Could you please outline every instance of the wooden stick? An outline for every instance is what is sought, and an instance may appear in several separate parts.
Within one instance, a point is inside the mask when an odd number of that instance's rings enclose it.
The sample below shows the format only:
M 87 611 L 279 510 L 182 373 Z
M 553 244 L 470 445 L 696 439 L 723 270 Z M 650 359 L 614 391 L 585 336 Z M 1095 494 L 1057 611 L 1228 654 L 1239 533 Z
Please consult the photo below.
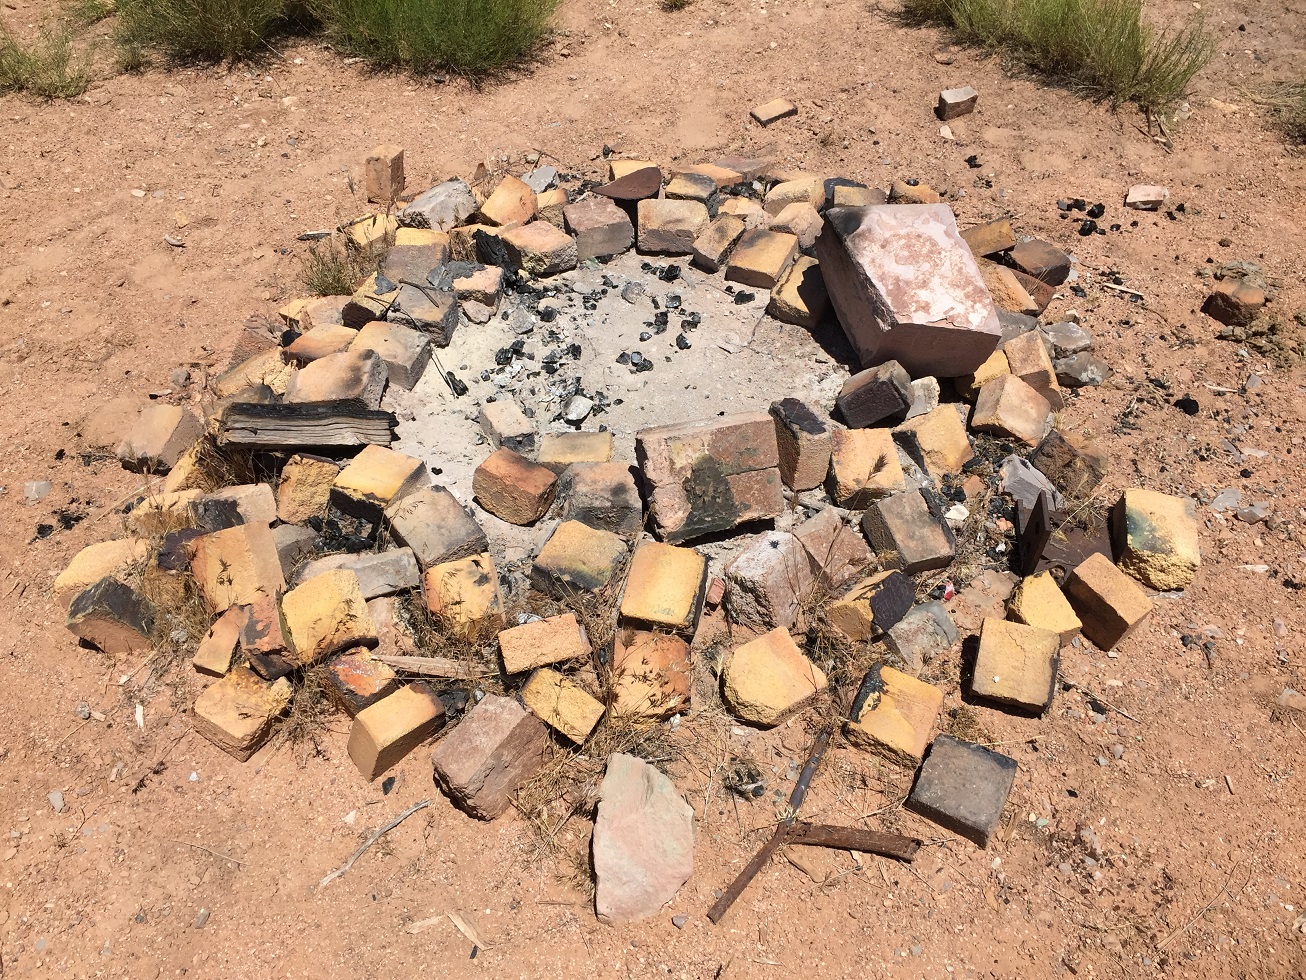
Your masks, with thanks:
M 324 877 L 318 884 L 320 890 L 332 881 L 344 875 L 361 856 L 383 836 L 396 827 L 415 812 L 432 804 L 430 799 L 418 802 L 400 814 L 375 832 L 349 857 L 341 867 Z
M 485 671 L 473 672 L 466 664 L 447 658 L 373 654 L 372 659 L 407 672 L 426 676 L 446 678 L 460 678 L 486 675 Z
M 787 843 L 860 851 L 911 862 L 923 841 L 896 834 L 850 827 L 842 827 L 798 822 L 793 825 Z
M 791 795 L 785 816 L 778 824 L 772 836 L 755 855 L 708 912 L 708 917 L 714 924 L 720 922 L 730 908 L 789 835 L 795 821 L 797 811 L 804 799 L 812 779 L 832 736 L 833 726 L 828 726 L 818 736 Z
M 243 866 L 249 863 L 231 856 L 191 842 L 168 838 L 169 841 L 177 844 L 194 848 L 224 860 Z
M 1101 282 L 1097 284 L 1105 288 L 1126 294 L 1136 296 L 1143 298 L 1144 294 L 1136 290 L 1121 286 L 1111 283 Z

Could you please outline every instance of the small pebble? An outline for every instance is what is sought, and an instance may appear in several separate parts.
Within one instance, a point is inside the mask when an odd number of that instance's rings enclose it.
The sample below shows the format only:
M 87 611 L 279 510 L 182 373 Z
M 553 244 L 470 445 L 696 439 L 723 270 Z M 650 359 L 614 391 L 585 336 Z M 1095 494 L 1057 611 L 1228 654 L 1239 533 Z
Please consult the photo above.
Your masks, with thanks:
M 204 928 L 211 914 L 209 909 L 205 908 L 201 908 L 197 914 L 194 923 L 194 927 L 198 929 Z
M 683 929 L 689 917 L 685 915 L 677 915 L 672 917 L 672 924 L 679 929 Z
M 63 792 L 55 791 L 51 791 L 47 797 L 49 802 L 54 812 L 59 813 L 63 812 L 65 806 Z
M 82 720 L 90 720 L 91 716 L 91 710 L 88 703 L 83 701 L 78 703 L 75 709 L 75 716 Z

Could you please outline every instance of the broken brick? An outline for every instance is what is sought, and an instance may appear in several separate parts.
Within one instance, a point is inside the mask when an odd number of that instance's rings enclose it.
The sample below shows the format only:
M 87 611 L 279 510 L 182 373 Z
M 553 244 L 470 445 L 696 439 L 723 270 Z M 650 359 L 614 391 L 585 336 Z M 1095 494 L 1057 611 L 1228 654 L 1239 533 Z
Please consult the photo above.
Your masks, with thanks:
M 775 422 L 780 474 L 785 485 L 794 490 L 802 491 L 814 489 L 822 484 L 829 470 L 831 450 L 830 430 L 813 410 L 798 399 L 787 398 L 771 403 L 770 413 Z
M 509 675 L 521 673 L 540 667 L 591 656 L 592 648 L 584 630 L 574 613 L 570 612 L 543 619 L 538 619 L 501 631 L 498 638 L 504 672 Z
M 194 526 L 204 531 L 215 531 L 246 523 L 272 524 L 277 518 L 275 497 L 270 486 L 264 483 L 225 487 L 212 493 L 202 495 L 191 504 Z
M 373 149 L 365 160 L 365 187 L 367 199 L 371 203 L 388 204 L 393 202 L 402 194 L 405 182 L 404 169 L 404 148 L 391 144 L 382 144 Z
M 612 709 L 615 714 L 652 718 L 663 718 L 685 711 L 690 699 L 692 681 L 689 646 L 682 638 L 666 634 L 632 630 L 620 630 L 614 640 L 613 659 L 613 696 Z
M 1046 242 L 1036 239 L 1032 239 L 1018 244 L 1008 253 L 1011 262 L 1018 270 L 1049 286 L 1055 287 L 1064 283 L 1069 276 L 1070 268 L 1070 255 Z
M 285 355 L 288 361 L 301 367 L 323 357 L 346 350 L 358 335 L 358 330 L 338 324 L 325 324 L 313 327 L 304 332 L 285 348 Z
M 520 691 L 521 701 L 544 722 L 574 743 L 581 744 L 589 737 L 604 713 L 604 705 L 577 684 L 555 671 L 544 667 L 534 671 Z
M 1141 587 L 1101 553 L 1094 553 L 1069 573 L 1063 586 L 1065 594 L 1081 621 L 1083 635 L 1104 651 L 1110 651 L 1126 638 L 1146 620 L 1153 610 L 1153 604 Z
M 825 612 L 826 620 L 853 642 L 863 642 L 876 639 L 899 623 L 911 608 L 915 600 L 915 586 L 908 577 L 897 571 L 877 573 L 858 582 L 828 606 Z
M 537 221 L 504 232 L 501 236 L 509 261 L 532 276 L 543 278 L 576 268 L 578 259 L 577 244 L 570 236 L 547 222 Z
M 1065 399 L 1061 388 L 1057 381 L 1056 373 L 1044 342 L 1038 331 L 1031 331 L 1007 341 L 1002 347 L 1007 360 L 1010 374 L 1019 377 L 1045 398 L 1054 410 L 1059 411 L 1065 407 Z
M 743 720 L 764 727 L 774 727 L 827 687 L 827 680 L 823 672 L 802 654 L 787 629 L 777 628 L 735 649 L 727 658 L 722 670 L 722 695 L 731 712 Z
M 511 524 L 527 526 L 542 518 L 553 502 L 558 478 L 552 471 L 528 460 L 507 448 L 500 448 L 476 468 L 473 477 L 473 491 L 477 502 L 488 512 Z
M 353 400 L 370 409 L 378 409 L 387 380 L 388 372 L 385 362 L 373 351 L 351 349 L 322 357 L 299 369 L 291 378 L 287 387 L 285 399 L 287 403 L 306 403 L 339 400 Z
M 836 405 L 845 423 L 851 428 L 864 428 L 886 420 L 894 421 L 901 420 L 912 403 L 911 378 L 898 362 L 890 360 L 851 376 L 844 384 L 836 401 Z
M 756 107 L 750 111 L 750 116 L 764 128 L 783 119 L 798 115 L 798 108 L 791 102 L 782 98 L 778 98 Z
M 137 652 L 152 649 L 151 635 L 155 622 L 155 609 L 147 599 L 129 586 L 111 577 L 105 577 L 77 594 L 70 602 L 66 622 L 67 628 L 82 640 L 111 655 Z
M 725 568 L 723 574 L 727 583 L 726 606 L 734 620 L 746 625 L 764 628 L 793 626 L 812 590 L 814 577 L 808 556 L 798 539 L 791 532 L 769 531 L 758 535 Z
M 856 528 L 848 525 L 834 508 L 824 508 L 808 520 L 794 527 L 793 533 L 808 555 L 815 579 L 823 588 L 832 589 L 843 584 L 871 563 L 873 556 L 864 538 Z
M 340 471 L 340 466 L 334 461 L 320 457 L 299 454 L 290 456 L 282 470 L 276 493 L 277 506 L 276 517 L 287 524 L 302 524 L 313 518 L 325 517 L 330 501 L 331 489 Z
M 1016 622 L 1049 630 L 1058 634 L 1063 642 L 1067 642 L 1080 632 L 1081 622 L 1050 572 L 1045 571 L 1024 579 L 1017 588 L 1008 605 L 1008 617 Z
M 570 465 L 578 463 L 604 463 L 612 461 L 613 437 L 611 431 L 594 432 L 576 431 L 560 433 L 547 433 L 542 436 L 536 462 L 559 474 L 563 473 Z
M 1086 499 L 1104 478 L 1109 468 L 1108 458 L 1090 441 L 1071 433 L 1052 429 L 1029 457 L 1029 461 L 1052 482 L 1057 489 L 1072 500 Z
M 431 359 L 430 340 L 428 335 L 400 324 L 375 321 L 361 328 L 350 346 L 351 351 L 372 351 L 385 363 L 387 381 L 407 390 L 413 390 Z
M 884 639 L 886 646 L 910 672 L 917 673 L 936 657 L 948 651 L 959 640 L 959 633 L 943 604 L 937 601 L 930 601 L 913 607 L 888 631 Z
M 595 592 L 603 588 L 615 577 L 626 557 L 627 543 L 615 534 L 572 520 L 563 520 L 541 549 L 532 566 L 530 580 L 534 588 L 556 599 L 565 600 L 578 594 Z
M 501 629 L 505 620 L 504 607 L 495 565 L 489 553 L 448 561 L 429 567 L 424 574 L 423 584 L 428 611 L 449 630 L 464 638 L 479 639 L 488 631 Z
M 432 754 L 435 781 L 456 806 L 478 819 L 492 820 L 510 807 L 512 797 L 522 785 L 542 769 L 549 756 L 551 744 L 546 726 L 514 699 L 488 694 L 438 743 Z
M 145 561 L 150 555 L 149 542 L 139 537 L 101 542 L 87 546 L 78 553 L 63 572 L 56 577 L 52 587 L 52 594 L 57 603 L 66 610 L 75 596 L 105 577 L 124 579 L 132 567 Z
M 200 641 L 192 660 L 192 665 L 197 672 L 217 677 L 223 677 L 230 671 L 240 640 L 248 610 L 243 606 L 233 606 L 224 612 L 212 625 Z
M 908 574 L 946 567 L 955 555 L 955 540 L 951 530 L 935 506 L 922 491 L 907 491 L 887 498 L 873 501 L 862 517 L 862 529 L 886 568 L 901 570 Z
M 359 646 L 376 647 L 378 640 L 357 576 L 350 570 L 336 569 L 318 575 L 291 590 L 281 600 L 281 611 L 292 643 L 294 659 L 301 665 L 313 664 L 344 650 Z
M 971 86 L 942 90 L 939 94 L 935 113 L 940 120 L 947 121 L 973 112 L 978 100 L 978 92 Z
M 344 513 L 374 522 L 379 521 L 386 507 L 415 490 L 430 484 L 425 462 L 381 446 L 367 445 L 338 474 L 331 490 L 331 502 Z
M 693 244 L 693 265 L 713 274 L 720 270 L 746 229 L 745 220 L 730 213 L 720 213 L 711 222 L 702 233 L 698 235 Z
M 398 687 L 397 675 L 392 667 L 373 658 L 371 651 L 361 648 L 336 655 L 327 662 L 324 683 L 330 696 L 351 718 L 355 717 L 359 712 L 393 693 Z
M 232 605 L 250 602 L 260 592 L 270 595 L 280 594 L 285 584 L 275 540 L 270 528 L 263 524 L 246 524 L 200 536 L 195 540 L 192 551 L 191 568 L 194 579 L 211 612 L 220 613 Z
M 1133 488 L 1125 490 L 1114 508 L 1112 516 L 1115 550 L 1119 568 L 1148 586 L 1159 591 L 1181 590 L 1191 586 L 1200 565 L 1200 555 L 1195 503 L 1192 498 L 1174 496 L 1150 490 Z
M 1017 243 L 1010 219 L 1004 217 L 960 231 L 961 236 L 976 257 L 988 257 L 1011 250 Z
M 294 690 L 288 679 L 283 677 L 271 683 L 265 681 L 248 668 L 236 667 L 201 693 L 194 702 L 192 722 L 196 732 L 239 761 L 247 761 L 270 735 L 273 722 L 290 705 Z
M 891 432 L 886 429 L 836 429 L 831 432 L 831 456 L 827 490 L 838 505 L 855 510 L 864 509 L 875 499 L 899 492 L 905 488 L 905 478 Z
M 534 425 L 510 397 L 501 396 L 494 401 L 483 403 L 480 409 L 479 421 L 480 427 L 494 449 L 505 447 L 519 454 L 531 453 L 536 447 L 536 431 Z
M 760 289 L 771 289 L 782 279 L 797 256 L 798 240 L 795 235 L 758 228 L 744 232 L 731 252 L 725 271 L 725 279 Z
M 368 600 L 417 588 L 420 584 L 419 566 L 413 551 L 408 546 L 384 550 L 351 554 L 346 553 L 325 556 L 303 566 L 298 575 L 298 583 L 303 583 L 320 574 L 337 569 L 345 569 L 356 574 L 364 598 Z
M 420 488 L 390 503 L 385 510 L 385 517 L 396 540 L 412 550 L 423 569 L 449 561 L 475 556 L 488 551 L 488 543 L 483 529 L 453 494 L 444 487 L 435 486 Z
M 805 203 L 818 208 L 824 204 L 825 196 L 824 179 L 818 176 L 802 176 L 776 184 L 766 193 L 763 203 L 764 209 L 768 215 L 777 216 L 789 205 L 796 202 Z
M 855 714 L 845 724 L 845 735 L 850 743 L 912 769 L 919 765 L 943 702 L 943 690 L 891 667 L 877 665 L 871 669 L 863 681 L 861 690 L 867 694 L 860 706 L 855 705 Z
M 830 306 L 820 268 L 815 259 L 805 256 L 800 256 L 781 283 L 772 290 L 767 309 L 768 314 L 778 320 L 812 330 L 819 326 Z
M 536 194 L 524 181 L 507 174 L 479 209 L 480 220 L 489 225 L 503 227 L 527 222 L 534 216 L 536 208 Z
M 621 624 L 635 628 L 660 629 L 691 635 L 696 628 L 703 603 L 708 567 L 706 559 L 693 549 L 646 541 L 638 546 L 633 556 L 620 607 Z
M 130 430 L 117 449 L 117 456 L 125 468 L 138 472 L 166 473 L 203 433 L 202 422 L 188 409 L 155 400 L 143 408 Z
M 643 505 L 631 467 L 624 463 L 609 462 L 605 463 L 575 463 L 566 470 L 560 480 L 563 521 L 576 521 L 632 540 L 640 534 L 644 526 Z

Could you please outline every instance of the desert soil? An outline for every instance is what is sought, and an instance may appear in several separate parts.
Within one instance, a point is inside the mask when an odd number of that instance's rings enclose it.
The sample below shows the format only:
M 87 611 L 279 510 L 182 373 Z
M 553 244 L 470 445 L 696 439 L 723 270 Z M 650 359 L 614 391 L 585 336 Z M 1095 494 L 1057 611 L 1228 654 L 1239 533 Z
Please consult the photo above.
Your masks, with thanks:
M 1217 324 L 1198 313 L 1214 263 L 1255 260 L 1279 287 L 1272 309 L 1286 319 L 1306 304 L 1299 231 L 1306 214 L 1306 165 L 1284 145 L 1250 95 L 1301 73 L 1306 16 L 1298 7 L 1219 1 L 1204 8 L 1221 50 L 1193 88 L 1188 119 L 1169 125 L 1172 153 L 1141 131 L 1142 118 L 1004 73 L 997 60 L 964 50 L 937 60 L 945 40 L 862 3 L 701 1 L 674 15 L 654 5 L 566 0 L 557 36 L 531 71 L 480 88 L 371 73 L 315 43 L 290 43 L 263 66 L 108 76 L 73 103 L 0 99 L 2 254 L 0 309 L 3 554 L 0 683 L 8 701 L 0 725 L 0 976 L 392 977 L 409 975 L 767 977 L 1301 976 L 1306 970 L 1301 783 L 1306 720 L 1271 711 L 1283 687 L 1304 687 L 1306 513 L 1301 481 L 1306 398 L 1302 369 L 1216 338 Z M 1273 506 L 1271 523 L 1248 525 L 1201 508 L 1203 568 L 1190 591 L 1161 598 L 1150 624 L 1111 656 L 1069 648 L 1062 673 L 1113 706 L 1064 689 L 1043 721 L 973 708 L 980 735 L 1018 760 L 1020 773 L 998 837 L 983 851 L 898 808 L 909 777 L 845 746 L 834 751 L 808 802 L 811 813 L 829 822 L 893 828 L 930 842 L 912 867 L 839 853 L 776 859 L 719 927 L 703 913 L 767 835 L 775 797 L 743 803 L 708 781 L 732 751 L 761 761 L 771 789 L 787 792 L 816 724 L 804 715 L 767 734 L 725 732 L 722 745 L 683 737 L 669 768 L 699 816 L 695 874 L 668 909 L 640 925 L 601 926 L 570 865 L 584 827 L 568 826 L 551 854 L 518 816 L 477 824 L 435 791 L 425 750 L 406 759 L 388 793 L 360 780 L 344 753 L 346 723 L 334 719 L 314 752 L 276 747 L 240 765 L 188 730 L 188 686 L 77 647 L 49 593 L 53 577 L 81 547 L 118 532 L 117 508 L 141 483 L 101 451 L 145 397 L 192 398 L 170 376 L 220 369 L 246 316 L 270 313 L 299 290 L 300 231 L 330 226 L 365 210 L 356 190 L 366 150 L 383 141 L 404 145 L 412 188 L 537 150 L 566 170 L 599 177 L 602 146 L 667 164 L 766 152 L 784 166 L 885 185 L 905 176 L 967 192 L 953 202 L 962 225 L 1010 213 L 1018 228 L 1072 250 L 1088 295 L 1063 294 L 1048 315 L 1078 309 L 1116 376 L 1072 399 L 1062 422 L 1105 443 L 1114 462 L 1103 499 L 1132 484 L 1183 494 L 1234 487 Z M 666 386 L 625 393 L 657 421 L 765 405 L 785 377 L 806 388 L 837 369 L 771 337 L 765 386 L 706 343 L 682 354 L 723 400 L 676 401 Z M 1104 202 L 1122 233 L 1081 239 L 1054 203 L 1069 196 Z M 963 83 L 980 90 L 979 112 L 950 124 L 956 141 L 943 140 L 931 111 L 937 90 Z M 434 799 L 326 889 L 316 887 L 375 828 L 423 798 Z M 1168 184 L 1175 214 L 1125 213 L 1123 191 L 1137 181 Z M 801 114 L 763 131 L 748 121 L 748 108 L 779 95 L 795 101 Z M 17 0 L 2 15 L 17 26 L 37 23 L 49 6 Z M 1097 285 L 1108 270 L 1145 296 L 1141 304 Z M 445 913 L 460 913 L 483 941 L 476 955 Z M 28 480 L 55 484 L 39 505 L 23 502 Z M 1193 5 L 1163 0 L 1157 19 L 1186 15 Z M 1201 405 L 1191 418 L 1172 405 L 1187 394 Z M 953 671 L 945 710 L 961 705 Z M 79 701 L 105 718 L 79 721 Z

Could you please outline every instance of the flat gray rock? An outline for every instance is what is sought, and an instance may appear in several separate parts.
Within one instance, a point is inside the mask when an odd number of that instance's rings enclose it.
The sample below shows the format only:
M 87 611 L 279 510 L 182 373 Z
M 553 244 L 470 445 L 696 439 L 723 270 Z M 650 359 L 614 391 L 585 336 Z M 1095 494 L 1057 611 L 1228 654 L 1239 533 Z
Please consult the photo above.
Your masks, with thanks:
M 1014 782 L 1018 764 L 1015 760 L 974 743 L 966 742 L 947 735 L 940 735 L 933 742 L 906 803 L 906 808 L 971 841 L 982 847 L 986 846 L 998 824 Z
M 397 221 L 400 226 L 432 229 L 446 232 L 462 223 L 477 210 L 478 204 L 469 186 L 459 178 L 435 186 L 421 194 L 397 214 Z

